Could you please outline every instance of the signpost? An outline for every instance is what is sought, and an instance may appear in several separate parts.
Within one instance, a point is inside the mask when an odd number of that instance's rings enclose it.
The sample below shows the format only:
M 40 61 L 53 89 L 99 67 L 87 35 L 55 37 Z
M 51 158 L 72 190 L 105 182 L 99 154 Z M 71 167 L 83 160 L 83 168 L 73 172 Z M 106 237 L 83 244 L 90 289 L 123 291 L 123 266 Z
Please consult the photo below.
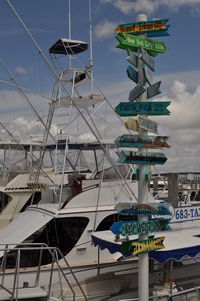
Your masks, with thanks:
M 122 135 L 116 139 L 116 144 L 120 147 L 137 147 L 139 151 L 122 151 L 118 152 L 119 158 L 118 162 L 126 164 L 138 164 L 135 175 L 138 182 L 138 204 L 126 203 L 120 203 L 116 208 L 121 215 L 138 215 L 138 222 L 122 222 L 120 232 L 127 236 L 132 233 L 137 233 L 138 240 L 123 242 L 121 250 L 123 256 L 138 255 L 138 294 L 139 300 L 145 301 L 149 301 L 149 261 L 148 252 L 154 250 L 164 248 L 163 242 L 165 237 L 156 238 L 147 236 L 150 231 L 154 232 L 157 228 L 163 226 L 164 221 L 149 220 L 149 215 L 170 215 L 168 208 L 162 204 L 149 204 L 147 199 L 149 174 L 147 172 L 147 166 L 155 164 L 164 164 L 167 159 L 162 153 L 150 153 L 146 151 L 145 147 L 169 147 L 164 137 L 160 136 L 151 139 L 147 134 L 149 130 L 157 135 L 157 124 L 153 121 L 149 120 L 146 116 L 152 116 L 169 115 L 170 111 L 167 108 L 171 102 L 151 102 L 146 100 L 160 94 L 160 81 L 156 83 L 152 84 L 152 79 L 147 66 L 151 71 L 155 71 L 155 64 L 151 56 L 156 56 L 160 53 L 165 53 L 168 48 L 165 43 L 157 40 L 147 39 L 150 37 L 167 36 L 169 25 L 166 25 L 168 19 L 147 21 L 147 17 L 142 14 L 137 16 L 137 23 L 132 23 L 119 25 L 115 30 L 117 32 L 118 48 L 127 50 L 128 54 L 127 60 L 130 64 L 127 70 L 128 77 L 138 85 L 129 93 L 129 102 L 121 102 L 116 106 L 115 111 L 121 116 L 137 116 L 137 119 L 127 118 L 125 122 L 127 128 L 133 130 L 138 131 L 138 139 L 133 135 Z M 164 229 L 168 226 L 165 223 Z
M 166 25 L 169 19 L 159 19 L 161 20 L 157 20 L 142 22 L 133 23 L 123 24 L 119 25 L 116 29 L 115 27 L 115 31 L 117 34 L 126 33 L 130 33 L 137 34 L 146 33 L 147 36 L 151 37 L 153 33 L 154 34 L 156 34 L 154 36 L 164 35 L 162 34 L 168 35 L 167 31 L 170 25 Z
M 110 230 L 116 235 L 122 234 L 120 235 L 125 236 L 137 235 L 142 234 L 142 235 L 155 232 L 167 231 L 171 229 L 169 225 L 170 219 L 152 219 L 148 221 L 122 221 L 114 222 L 111 227 Z
M 129 49 L 136 52 L 139 47 L 141 47 L 149 52 L 150 55 L 155 56 L 159 53 L 165 53 L 168 49 L 168 47 L 164 44 L 166 43 L 157 40 L 153 40 L 142 37 L 132 35 L 123 33 L 122 34 L 121 36 L 117 36 L 119 43 L 117 47 L 118 48 L 125 49 Z
M 132 216 L 139 215 L 161 215 L 166 216 L 164 215 L 171 216 L 171 214 L 169 210 L 169 206 L 167 204 L 157 203 L 148 203 L 138 204 L 127 202 L 121 202 L 116 205 L 115 210 L 122 215 L 134 215 Z
M 166 108 L 170 105 L 170 101 L 166 101 L 168 102 L 121 102 L 115 107 L 115 111 L 121 116 L 136 116 L 139 114 L 145 114 L 151 116 L 170 115 L 170 111 Z
M 157 238 L 152 237 L 144 240 L 135 240 L 123 242 L 121 246 L 120 252 L 125 256 L 130 256 L 131 254 L 134 256 L 138 255 L 139 254 L 157 250 L 159 249 L 163 249 L 164 247 L 163 240 L 164 242 L 165 236 Z
M 117 153 L 119 156 L 118 163 L 130 164 L 153 165 L 157 164 L 162 165 L 167 161 L 167 159 L 163 153 L 147 153 L 143 152 L 127 151 L 118 151 Z
M 153 136 L 147 135 L 149 136 L 140 137 L 137 135 L 127 134 L 123 134 L 125 135 L 120 136 L 115 140 L 115 144 L 119 147 L 125 147 L 132 148 L 130 147 L 145 148 L 158 148 L 165 147 L 169 148 L 170 147 L 168 143 L 167 144 L 168 137 L 166 136 Z

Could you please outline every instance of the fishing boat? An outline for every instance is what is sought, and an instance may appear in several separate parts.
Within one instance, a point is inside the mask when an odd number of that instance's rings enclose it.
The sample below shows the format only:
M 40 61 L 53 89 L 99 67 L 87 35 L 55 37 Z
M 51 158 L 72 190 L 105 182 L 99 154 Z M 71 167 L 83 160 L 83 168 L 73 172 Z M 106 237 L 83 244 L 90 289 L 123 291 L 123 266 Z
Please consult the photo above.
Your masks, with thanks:
M 129 262 L 120 263 L 121 254 L 112 255 L 106 251 L 100 256 L 99 252 L 93 245 L 91 239 L 91 232 L 109 229 L 114 220 L 118 220 L 120 217 L 114 208 L 119 200 L 137 202 L 137 182 L 131 180 L 132 170 L 126 166 L 116 165 L 110 153 L 114 146 L 113 142 L 104 141 L 93 119 L 97 110 L 96 106 L 106 102 L 105 97 L 94 90 L 93 73 L 93 59 L 90 51 L 89 67 L 78 67 L 73 66 L 72 58 L 87 50 L 89 44 L 84 41 L 71 39 L 71 32 L 68 39 L 60 37 L 49 49 L 49 54 L 53 57 L 69 57 L 69 67 L 62 70 L 60 74 L 52 68 L 56 79 L 53 89 L 43 140 L 39 148 L 39 156 L 33 172 L 19 175 L 2 188 L 2 192 L 10 194 L 13 198 L 1 213 L 6 217 L 6 208 L 13 207 L 13 212 L 9 210 L 6 222 L 0 232 L 1 250 L 1 269 L 0 274 L 3 284 L 4 291 L 13 289 L 13 282 L 17 281 L 17 287 L 32 287 L 34 276 L 38 270 L 38 261 L 40 268 L 39 286 L 48 286 L 49 276 L 55 285 L 52 295 L 56 295 L 61 281 L 59 273 L 51 274 L 52 268 L 55 272 L 58 268 L 52 265 L 52 256 L 48 256 L 49 251 L 39 249 L 33 244 L 42 244 L 61 250 L 58 256 L 59 269 L 63 270 L 63 275 L 69 274 L 69 282 L 78 285 L 71 273 L 71 269 L 79 281 L 85 281 L 86 291 L 89 285 L 95 292 L 93 299 L 97 300 L 111 294 L 113 290 L 117 291 L 125 285 L 125 281 L 116 277 L 111 286 L 107 276 L 100 278 L 101 288 L 94 289 L 98 274 L 108 272 L 112 274 L 123 267 L 125 271 L 131 267 Z M 72 125 L 78 114 L 90 129 L 94 138 L 92 142 L 85 140 L 71 140 Z M 56 163 L 54 170 L 43 169 L 44 156 L 47 151 L 53 152 Z M 81 161 L 83 152 L 94 154 L 94 166 L 93 170 L 84 167 Z M 50 129 L 55 117 L 59 117 L 58 134 L 56 138 L 52 136 Z M 15 191 L 25 199 L 21 203 L 19 199 L 13 197 Z M 148 193 L 148 199 L 153 202 L 153 197 Z M 102 288 L 107 286 L 107 293 L 103 292 Z M 20 250 L 19 257 L 16 257 L 16 250 Z M 90 89 L 84 86 L 89 83 Z M 121 217 L 126 220 L 130 217 Z M 82 123 L 80 129 L 85 127 Z M 70 267 L 65 263 L 69 261 Z M 14 270 L 17 265 L 17 272 Z M 93 110 L 89 111 L 90 106 Z

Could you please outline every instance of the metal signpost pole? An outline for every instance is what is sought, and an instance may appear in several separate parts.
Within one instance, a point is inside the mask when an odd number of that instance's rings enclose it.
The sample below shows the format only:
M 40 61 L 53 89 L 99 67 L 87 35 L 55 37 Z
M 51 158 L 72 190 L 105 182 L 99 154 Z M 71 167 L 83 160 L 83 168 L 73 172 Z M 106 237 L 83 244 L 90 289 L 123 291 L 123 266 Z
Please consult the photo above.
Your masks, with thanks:
M 139 300 L 142 301 L 147 301 L 149 298 L 149 255 L 147 251 L 146 253 L 138 254 L 138 292 Z M 146 203 L 148 200 L 148 183 L 146 177 L 146 165 L 139 165 L 139 169 L 138 192 L 138 202 L 142 204 L 142 203 Z M 143 81 L 144 76 L 143 71 L 143 64 L 141 60 L 138 60 L 138 82 Z M 147 21 L 147 16 L 140 13 L 137 17 L 136 21 L 138 22 Z M 138 99 L 139 102 L 146 101 L 147 97 L 147 92 L 144 92 Z M 148 215 L 141 215 L 138 217 L 139 221 L 148 221 Z M 147 132 L 147 131 L 143 129 L 139 129 L 139 133 L 138 131 L 139 136 L 145 136 Z M 148 234 L 143 235 L 139 234 L 139 240 L 149 239 L 148 238 Z M 139 151 L 146 151 L 146 149 L 139 149 Z

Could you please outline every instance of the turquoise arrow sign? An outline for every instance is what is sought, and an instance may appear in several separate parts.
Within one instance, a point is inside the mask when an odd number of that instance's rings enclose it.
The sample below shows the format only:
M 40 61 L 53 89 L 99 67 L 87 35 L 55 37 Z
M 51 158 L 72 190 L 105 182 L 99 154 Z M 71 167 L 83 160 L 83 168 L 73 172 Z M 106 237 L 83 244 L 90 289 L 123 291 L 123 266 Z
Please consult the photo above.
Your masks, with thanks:
M 123 236 L 139 235 L 140 234 L 144 235 L 145 234 L 156 232 L 171 230 L 171 229 L 169 225 L 170 219 L 165 219 L 161 218 L 163 219 L 152 219 L 147 222 L 145 221 L 122 221 L 114 222 L 112 225 L 110 229 L 115 235 L 121 234 Z
M 159 90 L 161 83 L 161 81 L 159 81 L 149 87 L 147 89 L 147 99 L 148 99 L 160 94 L 162 92 Z
M 156 136 L 150 135 L 142 137 L 141 137 L 137 135 L 128 134 L 124 134 L 120 136 L 115 140 L 115 144 L 119 147 L 125 147 L 132 148 L 130 147 L 141 148 L 145 147 L 148 148 L 153 148 L 170 147 L 168 143 L 167 144 L 168 137 L 166 136 Z
M 136 83 L 138 82 L 138 73 L 130 64 L 127 68 L 127 73 L 128 77 Z
M 149 51 L 149 54 L 154 56 L 158 54 L 159 53 L 165 53 L 168 49 L 168 47 L 162 42 L 157 40 L 153 40 L 142 37 L 136 36 L 129 34 L 124 34 L 124 33 L 121 35 L 116 37 L 118 38 L 119 44 L 117 47 L 117 48 L 128 49 L 135 51 L 140 47 Z
M 115 210 L 122 215 L 160 215 L 167 216 L 165 215 L 171 216 L 171 214 L 169 210 L 169 205 L 160 203 L 154 203 L 142 204 L 136 203 L 136 204 L 128 202 L 121 202 L 116 205 Z
M 115 111 L 121 116 L 136 116 L 139 114 L 145 114 L 151 116 L 170 115 L 170 111 L 166 108 L 170 105 L 170 101 L 166 101 L 168 102 L 122 102 L 118 104 L 115 108 Z
M 118 151 L 117 153 L 119 157 L 118 162 L 118 163 L 127 164 L 132 164 L 153 165 L 157 164 L 162 165 L 167 161 L 167 159 L 163 153 L 149 153 L 130 151 Z

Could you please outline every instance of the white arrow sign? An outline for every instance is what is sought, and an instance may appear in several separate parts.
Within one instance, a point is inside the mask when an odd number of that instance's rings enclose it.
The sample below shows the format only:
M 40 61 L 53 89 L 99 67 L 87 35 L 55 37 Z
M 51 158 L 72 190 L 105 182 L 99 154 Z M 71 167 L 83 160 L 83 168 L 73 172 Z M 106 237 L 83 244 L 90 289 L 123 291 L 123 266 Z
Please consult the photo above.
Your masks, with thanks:
M 157 123 L 153 121 L 142 116 L 138 115 L 137 118 L 138 126 L 143 129 L 146 130 L 155 134 L 158 134 Z
M 141 52 L 139 55 L 139 57 L 143 62 L 144 63 L 153 71 L 155 71 L 155 63 L 152 59 L 144 49 L 140 48 L 140 52 Z

